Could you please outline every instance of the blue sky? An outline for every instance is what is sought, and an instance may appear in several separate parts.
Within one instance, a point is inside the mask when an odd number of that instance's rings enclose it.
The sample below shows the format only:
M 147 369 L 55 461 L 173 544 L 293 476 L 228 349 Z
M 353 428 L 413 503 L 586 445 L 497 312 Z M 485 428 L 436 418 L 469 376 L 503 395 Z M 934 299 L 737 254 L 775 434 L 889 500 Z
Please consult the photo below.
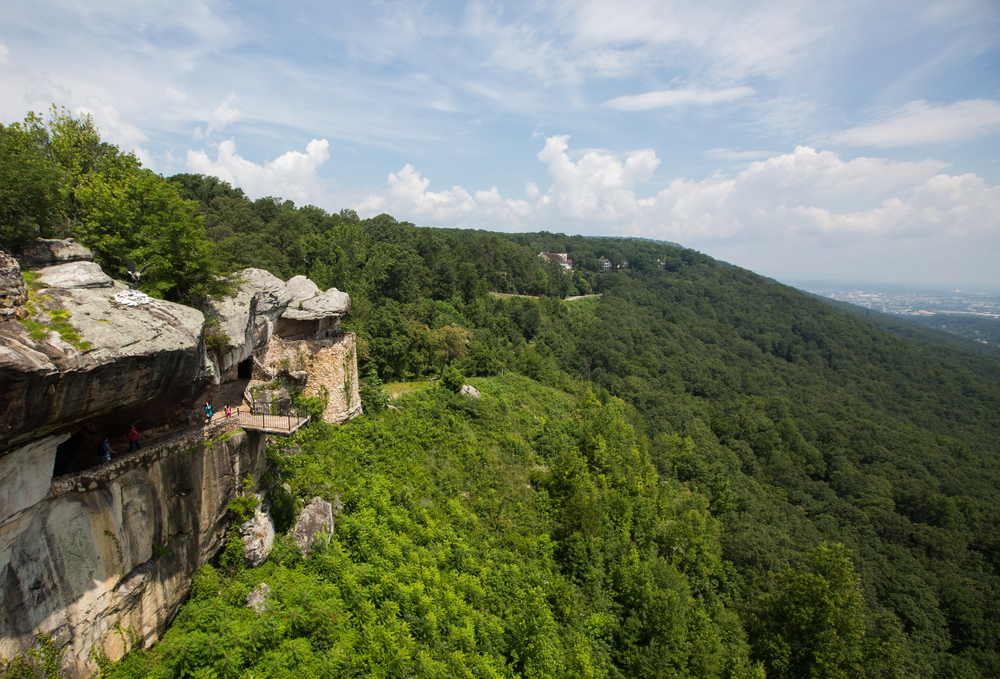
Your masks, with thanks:
M 135 152 L 148 167 L 165 174 L 196 172 L 218 175 L 254 196 L 275 195 L 335 211 L 349 206 L 365 217 L 384 212 L 419 225 L 650 237 L 671 240 L 756 271 L 786 277 L 1000 287 L 1000 3 L 995 0 L 676 2 L 572 0 L 545 2 L 368 2 L 232 3 L 192 0 L 156 2 L 40 0 L 7 4 L 0 18 L 0 120 L 14 122 L 53 103 L 93 115 L 105 138 Z

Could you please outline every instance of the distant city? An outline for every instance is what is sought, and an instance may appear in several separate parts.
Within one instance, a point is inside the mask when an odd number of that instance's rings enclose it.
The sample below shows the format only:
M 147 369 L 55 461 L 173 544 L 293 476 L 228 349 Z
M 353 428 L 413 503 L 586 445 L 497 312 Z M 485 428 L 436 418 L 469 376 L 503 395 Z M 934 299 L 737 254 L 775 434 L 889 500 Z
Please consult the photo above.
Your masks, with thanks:
M 814 294 L 888 314 L 903 316 L 915 321 L 992 346 L 1000 346 L 1000 295 L 974 290 L 928 291 L 916 291 L 898 286 L 861 286 L 823 281 L 793 282 L 794 286 Z

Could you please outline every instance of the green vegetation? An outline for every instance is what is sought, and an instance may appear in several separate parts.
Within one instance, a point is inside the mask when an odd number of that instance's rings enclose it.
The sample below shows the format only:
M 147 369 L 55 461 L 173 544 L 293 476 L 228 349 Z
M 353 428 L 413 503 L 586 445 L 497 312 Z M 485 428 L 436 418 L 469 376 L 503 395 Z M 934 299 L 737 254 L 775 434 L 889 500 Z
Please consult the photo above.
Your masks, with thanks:
M 670 244 L 538 234 L 509 235 L 415 228 L 384 215 L 369 220 L 273 201 L 251 201 L 214 178 L 174 178 L 202 202 L 207 225 L 258 247 L 232 249 L 231 266 L 255 265 L 341 287 L 353 296 L 348 329 L 357 333 L 362 375 L 416 381 L 461 372 L 487 394 L 477 402 L 436 386 L 400 396 L 401 412 L 368 409 L 369 417 L 332 430 L 318 425 L 298 435 L 304 453 L 280 462 L 293 496 L 281 498 L 282 526 L 290 527 L 295 508 L 314 495 L 344 499 L 344 512 L 328 551 L 304 559 L 285 541 L 262 569 L 221 578 L 217 595 L 233 606 L 210 637 L 237 644 L 214 660 L 276 677 L 285 665 L 318 663 L 336 673 L 630 676 L 720 676 L 983 677 L 1000 675 L 1000 463 L 1000 366 L 992 357 L 888 324 L 880 330 L 785 286 Z M 240 598 L 262 580 L 277 590 L 272 610 L 321 617 L 294 595 L 307 581 L 338 623 L 317 628 L 325 647 L 292 630 L 273 638 L 266 672 L 239 640 L 276 620 L 242 612 Z M 172 645 L 204 632 L 191 611 L 143 662 L 162 671 Z M 567 252 L 581 270 L 565 272 L 538 259 L 538 251 Z M 609 274 L 596 271 L 600 254 L 632 266 Z M 567 304 L 558 299 L 573 291 L 603 295 Z M 473 630 L 472 641 L 458 642 L 456 627 Z M 490 291 L 538 295 L 496 297 Z
M 224 351 L 231 343 L 231 339 L 221 327 L 219 319 L 214 317 L 207 317 L 205 322 L 203 331 L 205 344 L 209 351 L 220 353 Z
M 65 645 L 51 635 L 40 632 L 38 638 L 38 647 L 16 657 L 10 661 L 6 661 L 0 658 L 0 679 L 58 679 L 65 651 Z
M 117 147 L 103 142 L 89 115 L 75 119 L 66 109 L 51 108 L 47 122 L 42 116 L 30 112 L 23 122 L 0 126 L 0 243 L 11 247 L 35 237 L 73 237 L 94 251 L 95 257 L 105 270 L 120 279 L 128 279 L 124 257 L 152 265 L 143 276 L 143 290 L 156 297 L 194 303 L 207 294 L 219 294 L 229 290 L 229 284 L 219 276 L 225 271 L 206 238 L 196 202 L 182 200 L 176 185 L 142 167 L 135 155 L 122 153 Z
M 253 571 L 239 570 L 235 557 L 199 575 L 189 602 L 161 643 L 150 650 L 134 650 L 108 677 L 183 676 L 195 667 L 211 668 L 218 677 L 303 675 L 308 676 L 610 676 L 675 672 L 713 676 L 758 676 L 737 618 L 725 605 L 734 584 L 721 559 L 716 523 L 707 512 L 707 499 L 677 483 L 659 484 L 647 449 L 628 420 L 630 409 L 616 398 L 602 404 L 590 394 L 578 399 L 515 376 L 476 383 L 485 395 L 475 404 L 438 387 L 402 399 L 402 411 L 356 420 L 340 428 L 315 426 L 297 438 L 302 454 L 271 453 L 296 496 L 319 494 L 343 504 L 330 545 L 305 558 L 288 539 L 280 539 L 266 565 Z M 244 607 L 247 594 L 263 581 L 273 592 L 260 615 Z

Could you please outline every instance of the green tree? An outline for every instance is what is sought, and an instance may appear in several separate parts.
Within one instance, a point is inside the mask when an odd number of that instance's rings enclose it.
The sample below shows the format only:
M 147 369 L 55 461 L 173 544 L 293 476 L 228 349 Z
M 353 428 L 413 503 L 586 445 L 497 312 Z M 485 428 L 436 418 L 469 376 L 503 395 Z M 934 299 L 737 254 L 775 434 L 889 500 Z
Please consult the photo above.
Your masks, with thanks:
M 52 156 L 49 147 L 49 134 L 41 118 L 30 112 L 24 122 L 5 126 L 0 123 L 0 242 L 12 243 L 25 241 L 35 237 L 52 237 L 61 225 L 63 215 L 62 189 L 64 182 L 64 174 L 60 165 Z
M 134 155 L 115 151 L 106 154 L 74 192 L 80 207 L 80 216 L 75 232 L 82 244 L 97 250 L 104 266 L 125 276 L 122 256 L 128 256 L 140 265 L 151 263 L 151 268 L 143 276 L 143 289 L 156 296 L 179 301 L 193 302 L 206 295 L 223 293 L 227 287 L 220 279 L 221 269 L 204 235 L 202 219 L 194 202 L 183 200 L 174 184 L 144 168 Z
M 805 568 L 797 570 L 788 566 L 773 576 L 773 590 L 761 597 L 750 627 L 751 642 L 758 657 L 764 661 L 768 677 L 785 678 L 843 679 L 864 676 L 863 657 L 863 639 L 865 632 L 865 606 L 858 577 L 855 573 L 850 552 L 843 545 L 822 543 L 810 553 Z

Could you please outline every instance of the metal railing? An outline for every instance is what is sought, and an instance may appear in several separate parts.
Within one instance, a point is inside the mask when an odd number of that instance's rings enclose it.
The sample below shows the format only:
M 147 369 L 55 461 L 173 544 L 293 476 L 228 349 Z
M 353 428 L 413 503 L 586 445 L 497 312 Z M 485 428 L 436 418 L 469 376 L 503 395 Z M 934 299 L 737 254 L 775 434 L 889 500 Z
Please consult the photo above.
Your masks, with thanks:
M 309 419 L 309 413 L 302 409 L 297 411 L 283 414 L 273 414 L 269 411 L 249 412 L 245 410 L 237 411 L 240 426 L 245 428 L 258 429 L 270 431 L 282 431 L 291 432 L 298 428 Z

